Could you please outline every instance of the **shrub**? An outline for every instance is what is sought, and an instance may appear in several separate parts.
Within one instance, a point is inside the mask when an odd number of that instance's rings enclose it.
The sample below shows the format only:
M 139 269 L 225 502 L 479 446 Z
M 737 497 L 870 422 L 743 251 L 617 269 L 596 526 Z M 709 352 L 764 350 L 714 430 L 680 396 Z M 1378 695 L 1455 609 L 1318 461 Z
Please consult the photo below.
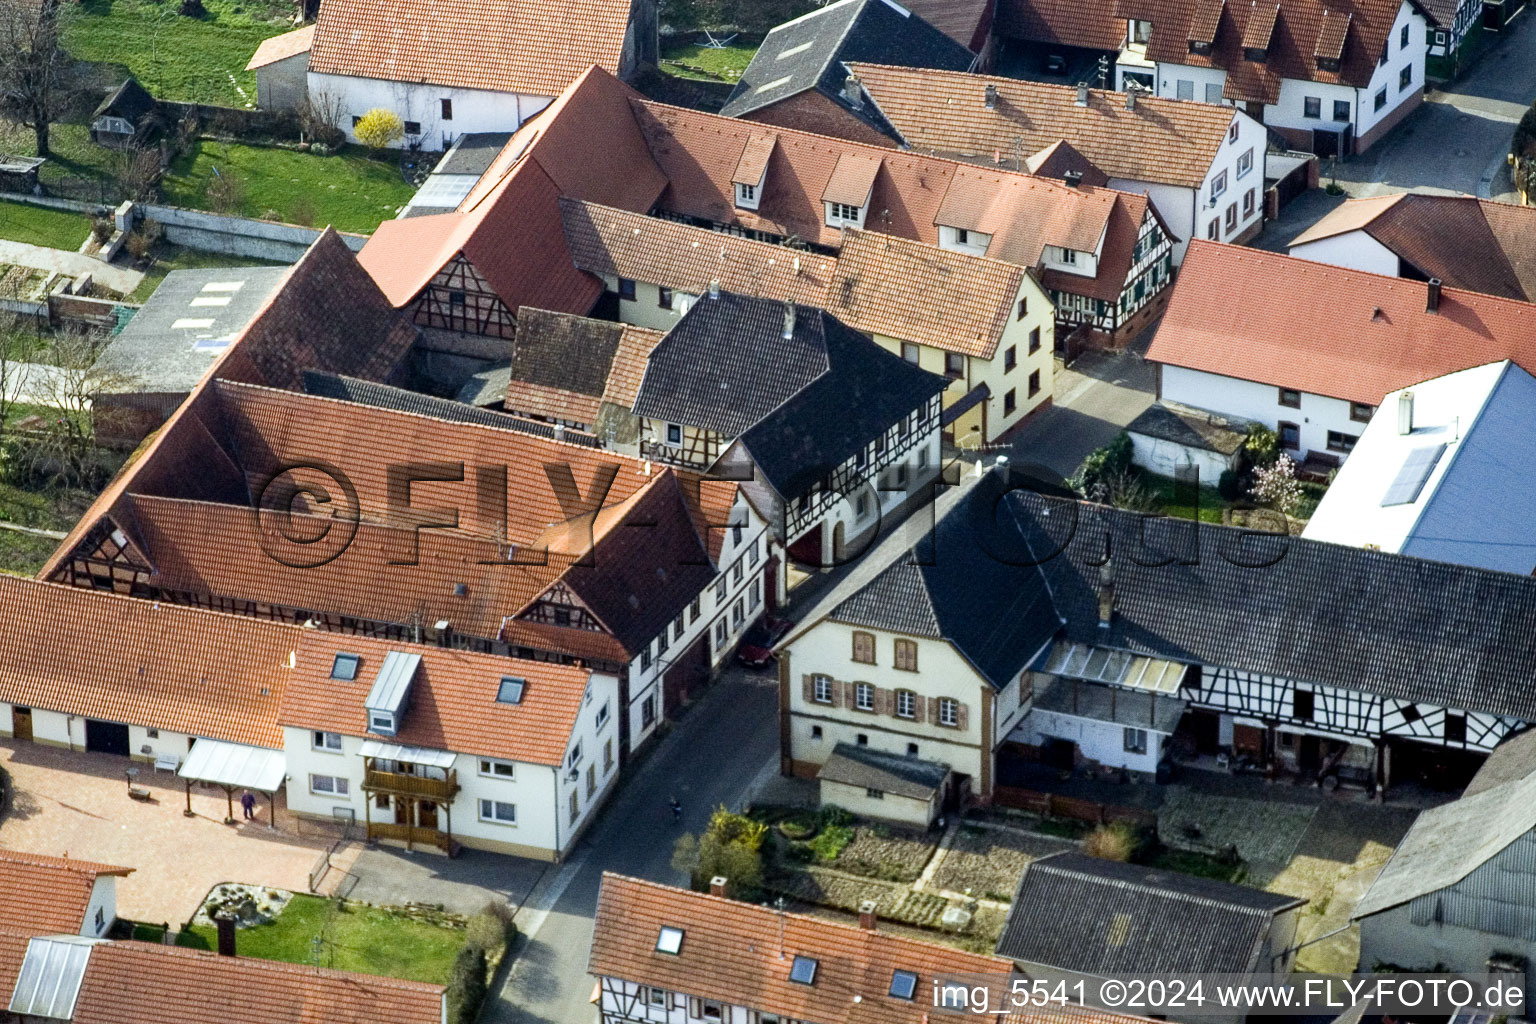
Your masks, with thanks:
M 132 257 L 138 260 L 142 260 L 148 257 L 163 236 L 163 228 L 159 222 L 152 219 L 146 219 L 125 239 L 124 246 Z
M 836 805 L 828 804 L 822 806 L 819 813 L 820 820 L 823 827 L 834 826 L 850 826 L 853 822 L 853 815 L 846 810 Z
M 1250 424 L 1248 435 L 1243 444 L 1243 452 L 1252 466 L 1267 466 L 1273 464 L 1280 454 L 1279 439 L 1275 432 L 1259 423 Z
M 810 815 L 802 813 L 796 813 L 779 822 L 777 826 L 780 833 L 787 838 L 795 841 L 808 839 L 815 834 L 819 826 L 819 819 Z
M 311 144 L 309 150 L 310 154 L 323 157 L 332 155 L 334 147 L 318 141 Z
M 402 119 L 392 111 L 382 108 L 376 108 L 364 114 L 353 128 L 353 134 L 364 145 L 376 151 L 384 148 L 404 137 L 404 127 Z
M 1082 851 L 1087 855 L 1113 861 L 1128 862 L 1135 856 L 1141 843 L 1136 830 L 1124 821 L 1097 826 L 1082 842 Z
M 1223 471 L 1220 476 L 1217 487 L 1219 496 L 1229 502 L 1237 499 L 1241 491 L 1240 477 L 1236 471 L 1229 469 Z
M 467 943 L 476 946 L 489 953 L 505 946 L 515 934 L 512 918 L 512 909 L 503 901 L 490 901 L 467 922 Z
M 1303 496 L 1301 484 L 1295 477 L 1295 463 L 1286 455 L 1282 454 L 1272 465 L 1255 469 L 1249 493 L 1254 500 L 1284 514 L 1289 514 L 1297 508 Z
M 111 219 L 103 217 L 93 219 L 91 230 L 93 236 L 97 243 L 104 244 L 110 239 L 115 231 L 115 225 Z
M 1111 442 L 1088 454 L 1069 484 L 1078 492 L 1086 495 L 1090 489 L 1108 477 L 1128 471 L 1132 464 L 1133 446 L 1128 433 L 1121 431 Z
M 479 947 L 467 943 L 460 950 L 453 963 L 447 988 L 448 1020 L 451 1024 L 474 1024 L 487 992 L 485 951 Z

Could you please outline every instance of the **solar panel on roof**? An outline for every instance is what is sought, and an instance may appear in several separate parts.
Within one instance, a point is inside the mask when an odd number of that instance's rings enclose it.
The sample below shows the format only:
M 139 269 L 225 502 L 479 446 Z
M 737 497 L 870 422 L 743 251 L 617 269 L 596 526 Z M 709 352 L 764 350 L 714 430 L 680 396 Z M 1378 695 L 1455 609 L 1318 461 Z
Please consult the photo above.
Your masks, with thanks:
M 1447 446 L 1443 444 L 1414 448 L 1408 454 L 1400 470 L 1380 502 L 1382 507 L 1415 503 L 1427 480 Z

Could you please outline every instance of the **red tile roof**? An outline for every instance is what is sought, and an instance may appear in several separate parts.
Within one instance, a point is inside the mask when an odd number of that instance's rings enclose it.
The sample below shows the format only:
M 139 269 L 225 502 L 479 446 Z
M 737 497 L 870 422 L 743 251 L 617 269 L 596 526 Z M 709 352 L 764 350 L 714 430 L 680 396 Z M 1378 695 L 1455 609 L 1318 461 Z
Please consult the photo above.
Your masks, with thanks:
M 1126 18 L 1150 21 L 1153 29 L 1146 50 L 1148 59 L 1166 63 L 1219 68 L 1227 72 L 1223 98 L 1239 101 L 1277 102 L 1282 78 L 1364 87 L 1369 83 L 1402 0 L 1279 0 L 1278 10 L 1271 0 L 1237 0 L 1223 5 L 1213 0 L 1117 0 L 1103 9 L 1094 8 L 1100 18 L 1116 20 L 1123 30 Z M 1262 38 L 1268 41 L 1264 61 L 1247 60 L 1243 46 Z M 1318 55 L 1331 56 L 1337 49 L 1342 57 L 1337 71 L 1318 68 Z M 1212 43 L 1210 54 L 1189 53 L 1189 41 L 1208 37 Z
M 980 53 L 987 41 L 994 17 L 995 0 L 910 0 L 902 6 L 974 52 Z
M 667 183 L 632 124 L 627 105 L 637 94 L 613 77 L 593 67 L 515 135 L 455 212 L 384 222 L 357 256 L 395 306 L 408 305 L 460 251 L 511 309 L 526 305 L 562 312 L 586 314 L 601 292 L 601 284 L 575 269 L 565 248 L 557 201 L 562 195 L 641 211 L 648 210 Z
M 279 714 L 280 724 L 362 737 L 368 731 L 364 702 L 378 669 L 391 650 L 419 654 L 423 657 L 412 687 L 411 703 L 395 740 L 406 745 L 539 764 L 560 765 L 584 699 L 589 670 L 545 661 L 522 660 L 439 647 L 394 643 L 357 636 L 337 636 L 308 631 L 299 648 L 297 662 Z M 347 683 L 330 678 L 336 652 L 358 653 L 362 660 L 356 679 Z M 527 680 L 521 704 L 507 704 L 496 701 L 500 680 L 507 675 Z
M 920 1024 L 932 1015 L 928 994 L 934 978 L 961 975 L 1007 976 L 1014 972 L 1013 961 L 795 913 L 777 913 L 771 908 L 693 892 L 605 872 L 594 927 L 588 972 L 734 1004 L 790 1018 L 834 1024 L 869 1021 L 884 1024 Z M 895 969 L 917 973 L 916 998 L 907 1001 L 889 995 Z M 796 955 L 818 960 L 814 985 L 792 983 L 787 975 Z M 678 954 L 672 955 L 655 949 L 663 926 L 684 931 Z
M 1427 312 L 1425 282 L 1376 275 L 1230 245 L 1197 240 L 1190 244 L 1166 313 L 1146 355 L 1151 361 L 1373 405 L 1379 404 L 1387 393 L 1454 371 L 1510 358 L 1524 367 L 1536 367 L 1536 305 L 1456 289 L 1444 288 L 1437 313 Z M 1272 296 L 1274 301 L 1236 301 L 1244 297 Z
M 1291 248 L 1358 230 L 1364 231 L 1424 277 L 1438 277 L 1446 287 L 1460 288 L 1525 301 L 1536 299 L 1536 209 L 1472 197 L 1405 193 L 1391 196 L 1346 201 L 1291 242 Z
M 1135 109 L 1127 110 L 1125 93 L 1089 89 L 1087 105 L 1078 106 L 1076 87 L 950 72 L 860 64 L 853 66 L 866 92 L 912 148 L 990 162 L 997 153 L 1007 162 L 1018 152 L 1028 156 L 1063 139 L 1105 173 L 1115 177 L 1198 188 L 1204 182 L 1236 112 L 1221 105 L 1138 96 Z M 995 108 L 987 110 L 983 95 L 988 84 L 996 90 Z
M 309 25 L 263 40 L 246 67 L 247 71 L 254 70 L 300 54 L 307 53 L 311 48 L 315 29 L 315 25 Z
M 104 875 L 127 876 L 133 869 L 65 858 L 45 856 L 0 849 L 0 931 L 46 934 L 79 934 L 88 923 L 85 918 L 96 879 Z
M 220 1019 L 244 1024 L 439 1024 L 443 1018 L 443 986 L 247 957 L 222 957 L 216 953 L 126 940 L 93 947 L 75 1005 L 72 1024 L 203 1024 Z
M 310 72 L 546 96 L 555 96 L 594 64 L 618 74 L 632 5 L 625 0 L 327 0 L 319 14 L 309 66 Z
M 0 621 L 28 624 L 27 628 L 8 630 L 0 649 L 0 701 L 98 719 L 271 748 L 283 745 L 275 715 L 290 673 L 284 661 L 299 639 L 292 630 L 277 624 L 0 575 Z
M 1112 16 L 1106 7 L 1077 0 L 998 0 L 998 34 L 1007 39 L 1016 39 L 1101 50 L 1118 50 L 1126 35 L 1126 22 Z

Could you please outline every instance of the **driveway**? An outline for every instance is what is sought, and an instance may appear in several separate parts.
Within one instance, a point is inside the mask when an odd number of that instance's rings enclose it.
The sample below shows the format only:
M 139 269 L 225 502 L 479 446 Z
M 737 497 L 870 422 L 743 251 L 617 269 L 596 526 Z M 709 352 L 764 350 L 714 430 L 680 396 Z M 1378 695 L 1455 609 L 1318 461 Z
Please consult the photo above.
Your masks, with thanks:
M 596 1019 L 590 999 L 595 981 L 585 972 L 601 875 L 606 870 L 684 886 L 688 880 L 670 866 L 673 844 L 683 832 L 700 833 L 717 805 L 740 806 L 759 774 L 777 770 L 777 684 L 774 670 L 754 674 L 732 667 L 630 773 L 598 821 L 564 866 L 552 872 L 515 919 L 519 932 L 513 964 L 498 994 L 481 1015 L 481 1024 L 571 1024 Z M 674 794 L 684 807 L 684 822 L 674 824 L 666 801 Z
M 135 869 L 117 888 L 118 913 L 123 918 L 177 926 L 191 916 L 213 885 L 231 880 L 307 892 L 310 868 L 333 839 L 319 827 L 301 825 L 287 813 L 280 795 L 275 832 L 267 828 L 268 809 L 262 796 L 256 821 L 224 825 L 227 803 L 223 790 L 194 787 L 190 803 L 195 814 L 187 818 L 185 785 L 174 776 L 114 755 L 70 751 L 23 742 L 0 740 L 0 762 L 12 776 L 15 792 L 13 807 L 0 822 L 0 848 L 109 863 Z M 145 803 L 129 798 L 124 770 L 131 766 L 140 769 L 134 782 L 151 790 L 152 799 Z
M 1157 325 L 1152 324 L 1120 353 L 1092 351 L 1083 354 L 1068 368 L 1057 373 L 1053 405 L 1005 439 L 1001 446 L 1014 463 L 1044 466 L 1064 478 L 1071 477 L 1087 454 L 1110 441 L 1155 400 L 1156 372 L 1143 358 Z
M 1529 11 L 1517 20 L 1515 28 L 1482 52 L 1464 78 L 1428 95 L 1421 107 L 1363 157 L 1337 166 L 1337 182 L 1353 196 L 1372 196 L 1412 190 L 1440 194 L 1459 193 L 1515 201 L 1505 160 L 1514 126 L 1536 95 L 1536 19 Z
M 496 899 L 519 908 L 550 866 L 542 862 L 467 849 L 451 860 L 436 853 L 412 852 L 382 845 L 369 848 L 356 843 L 355 859 L 340 852 L 333 863 L 344 870 L 347 878 L 333 882 L 338 894 L 382 906 L 397 906 L 412 902 L 441 905 L 448 910 L 469 917 Z

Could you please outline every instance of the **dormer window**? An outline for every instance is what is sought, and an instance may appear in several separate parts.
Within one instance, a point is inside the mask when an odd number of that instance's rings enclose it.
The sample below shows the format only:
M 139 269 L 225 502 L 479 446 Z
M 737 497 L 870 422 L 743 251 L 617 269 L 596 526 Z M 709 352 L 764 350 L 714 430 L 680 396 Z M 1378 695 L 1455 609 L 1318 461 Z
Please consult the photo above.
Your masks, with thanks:
M 1129 24 L 1129 40 L 1131 44 L 1143 46 L 1149 42 L 1152 28 L 1151 21 L 1132 19 Z
M 1077 261 L 1077 250 L 1069 248 L 1059 248 L 1059 254 L 1060 262 L 1069 265 L 1075 265 Z
M 827 206 L 827 225 L 835 227 L 845 225 L 862 227 L 866 208 L 845 203 L 829 202 Z
M 821 198 L 825 207 L 827 227 L 837 228 L 848 226 L 862 229 L 873 192 L 873 188 L 881 166 L 881 157 L 863 153 L 845 152 L 838 159 Z
M 412 684 L 421 660 L 420 654 L 390 651 L 379 668 L 377 677 L 365 701 L 369 732 L 393 737 L 399 730 L 401 718 L 408 704 Z
M 758 210 L 761 195 L 767 172 L 769 160 L 775 145 L 776 137 L 772 135 L 750 137 L 743 150 L 733 174 L 735 204 L 739 209 Z
M 736 183 L 736 205 L 751 209 L 756 209 L 758 201 L 757 197 L 758 185 L 752 184 Z
M 1194 40 L 1189 40 L 1188 47 L 1189 54 L 1208 55 L 1211 53 L 1212 44 L 1209 42 Z

